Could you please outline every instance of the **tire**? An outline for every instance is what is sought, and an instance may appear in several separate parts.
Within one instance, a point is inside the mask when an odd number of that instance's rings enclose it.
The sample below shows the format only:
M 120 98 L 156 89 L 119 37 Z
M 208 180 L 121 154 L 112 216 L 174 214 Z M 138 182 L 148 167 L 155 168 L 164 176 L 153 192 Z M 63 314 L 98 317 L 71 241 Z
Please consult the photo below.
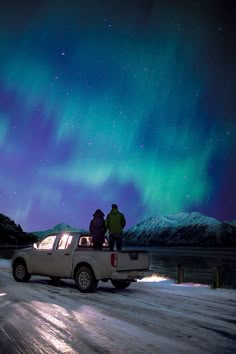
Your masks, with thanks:
M 130 286 L 131 282 L 127 280 L 111 280 L 112 285 L 116 288 L 119 289 L 124 289 Z
M 81 266 L 77 271 L 75 277 L 75 283 L 80 292 L 86 293 L 88 292 L 92 292 L 96 291 L 97 286 L 98 282 L 95 277 L 92 270 L 89 267 L 85 266 Z
M 23 260 L 19 260 L 15 262 L 13 266 L 13 276 L 15 280 L 15 281 L 20 282 L 28 282 L 30 280 L 31 276 L 28 272 L 25 262 Z

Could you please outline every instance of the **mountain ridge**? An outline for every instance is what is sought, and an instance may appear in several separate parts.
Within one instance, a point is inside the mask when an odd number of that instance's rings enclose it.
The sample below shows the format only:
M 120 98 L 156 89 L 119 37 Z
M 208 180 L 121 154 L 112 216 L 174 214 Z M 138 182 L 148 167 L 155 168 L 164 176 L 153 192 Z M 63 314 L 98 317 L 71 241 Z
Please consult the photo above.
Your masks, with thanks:
M 125 245 L 132 245 L 179 246 L 195 245 L 200 246 L 204 245 L 211 246 L 227 246 L 236 245 L 236 228 L 233 223 L 227 222 L 222 222 L 214 218 L 204 215 L 199 212 L 185 213 L 187 212 L 179 212 L 181 213 L 171 214 L 167 216 L 151 217 L 146 219 L 124 232 Z
M 32 233 L 35 235 L 40 238 L 47 236 L 49 234 L 60 232 L 80 232 L 85 232 L 88 230 L 76 228 L 69 225 L 63 222 L 56 225 L 50 229 L 43 230 L 39 231 L 33 231 Z
M 181 212 L 174 214 L 170 214 L 166 216 L 153 216 L 145 219 L 124 232 L 124 244 L 128 246 L 194 246 L 200 246 L 204 245 L 209 246 L 232 246 L 236 247 L 236 220 L 230 221 L 220 221 L 214 218 L 204 215 L 199 212 L 185 213 L 187 212 Z M 72 227 L 64 222 L 58 224 L 50 229 L 38 231 L 34 231 L 30 233 L 24 232 L 21 227 L 8 217 L 0 213 L 0 244 L 8 244 L 13 245 L 30 244 L 47 235 L 55 232 L 88 232 L 88 230 Z

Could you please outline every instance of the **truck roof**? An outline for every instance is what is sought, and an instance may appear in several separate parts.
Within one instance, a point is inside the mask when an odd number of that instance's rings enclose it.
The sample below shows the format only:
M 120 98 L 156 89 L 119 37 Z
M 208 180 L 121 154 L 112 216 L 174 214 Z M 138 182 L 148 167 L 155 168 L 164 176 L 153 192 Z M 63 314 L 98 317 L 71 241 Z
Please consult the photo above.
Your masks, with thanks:
M 60 231 L 58 232 L 50 233 L 38 241 L 42 241 L 45 238 L 50 236 L 54 236 L 66 234 L 74 236 L 78 236 L 79 240 L 78 242 L 78 246 L 81 247 L 89 248 L 93 247 L 92 237 L 90 233 L 85 231 L 81 232 L 82 231 Z M 103 244 L 103 247 L 108 248 L 108 246 L 109 246 L 107 237 L 105 235 L 105 240 Z
M 90 232 L 88 231 L 89 232 L 83 231 L 84 232 L 78 231 L 70 231 L 65 230 L 63 231 L 59 231 L 50 233 L 43 237 L 42 239 L 48 236 L 57 235 L 66 234 L 78 236 L 91 236 Z

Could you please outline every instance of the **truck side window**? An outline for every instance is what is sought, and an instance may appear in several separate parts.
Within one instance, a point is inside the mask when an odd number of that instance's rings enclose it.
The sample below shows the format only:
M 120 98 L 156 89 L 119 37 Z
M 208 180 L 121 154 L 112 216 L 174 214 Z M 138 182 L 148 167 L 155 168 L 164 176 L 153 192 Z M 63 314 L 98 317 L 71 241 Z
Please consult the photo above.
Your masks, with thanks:
M 70 246 L 72 239 L 73 236 L 67 234 L 63 234 L 60 239 L 58 243 L 57 249 L 66 249 Z
M 38 249 L 44 249 L 51 250 L 53 247 L 54 242 L 56 238 L 55 234 L 54 236 L 50 236 L 46 238 L 39 243 Z

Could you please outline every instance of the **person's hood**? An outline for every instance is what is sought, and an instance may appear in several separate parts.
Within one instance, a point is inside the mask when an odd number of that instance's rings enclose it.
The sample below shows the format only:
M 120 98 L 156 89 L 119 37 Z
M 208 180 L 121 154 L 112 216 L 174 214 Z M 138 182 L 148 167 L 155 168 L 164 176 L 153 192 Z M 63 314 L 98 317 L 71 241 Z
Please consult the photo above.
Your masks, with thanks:
M 106 215 L 99 209 L 97 209 L 93 215 L 95 217 L 103 217 Z

